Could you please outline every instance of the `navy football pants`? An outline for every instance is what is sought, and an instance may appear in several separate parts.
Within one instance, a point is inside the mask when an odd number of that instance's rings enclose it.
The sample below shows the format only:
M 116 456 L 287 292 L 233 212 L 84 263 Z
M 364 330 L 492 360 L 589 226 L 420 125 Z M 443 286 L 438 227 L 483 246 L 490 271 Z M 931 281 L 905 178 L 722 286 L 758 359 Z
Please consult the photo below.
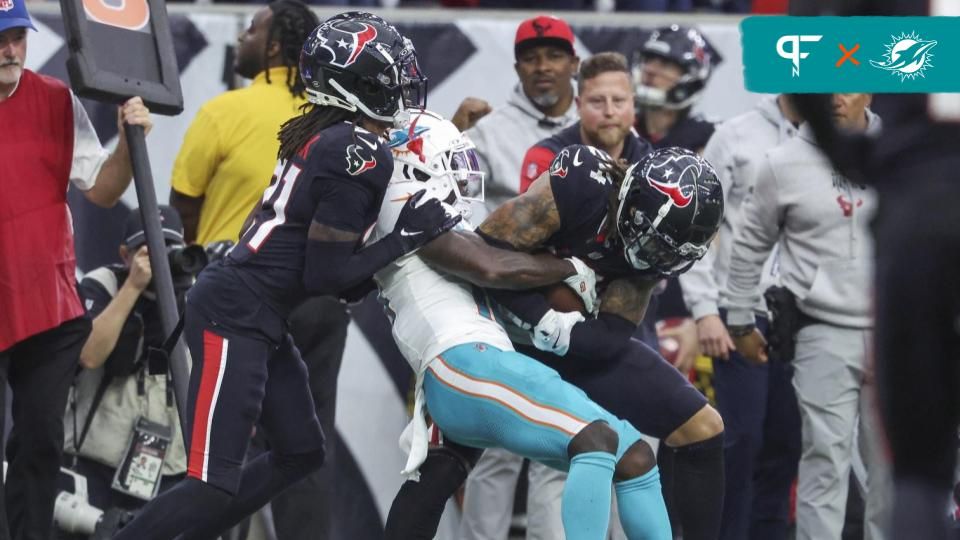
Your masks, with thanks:
M 203 317 L 188 301 L 185 324 L 185 333 L 193 361 L 189 391 L 185 443 L 188 449 L 188 470 L 186 479 L 148 504 L 139 516 L 114 537 L 119 540 L 170 540 L 182 532 L 184 540 L 205 540 L 213 538 L 262 506 L 293 483 L 319 468 L 323 460 L 323 436 L 308 386 L 306 369 L 289 335 L 284 335 L 280 345 L 230 332 Z M 246 464 L 244 460 L 258 418 L 272 449 Z
M 791 365 L 778 362 L 766 365 L 753 364 L 734 351 L 728 360 L 715 359 L 713 380 L 718 410 L 723 418 L 725 427 L 724 461 L 726 481 L 721 540 L 776 540 L 786 538 L 790 488 L 797 474 L 800 451 L 800 418 L 795 394 L 791 383 L 792 375 Z M 765 324 L 761 321 L 761 330 L 765 330 Z
M 239 336 L 225 331 L 190 308 L 188 303 L 185 335 L 193 361 L 189 391 L 186 438 L 188 449 L 188 476 L 211 484 L 231 493 L 236 493 L 247 448 L 257 422 L 265 430 L 273 452 L 281 454 L 302 454 L 322 449 L 324 440 L 309 387 L 307 370 L 290 336 L 286 335 L 283 343 L 276 346 L 262 340 Z

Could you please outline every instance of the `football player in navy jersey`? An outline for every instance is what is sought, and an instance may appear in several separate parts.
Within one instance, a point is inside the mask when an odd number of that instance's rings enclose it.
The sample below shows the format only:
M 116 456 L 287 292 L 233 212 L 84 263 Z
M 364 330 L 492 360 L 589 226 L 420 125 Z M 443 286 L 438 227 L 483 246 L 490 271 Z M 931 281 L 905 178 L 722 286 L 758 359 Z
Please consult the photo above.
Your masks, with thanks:
M 324 440 L 309 390 L 307 372 L 285 324 L 291 308 L 307 294 L 338 294 L 366 283 L 375 272 L 400 256 L 418 248 L 457 224 L 459 217 L 450 217 L 435 200 L 417 206 L 422 192 L 410 198 L 400 212 L 395 229 L 379 241 L 361 249 L 362 235 L 373 225 L 394 167 L 391 154 L 381 138 L 389 127 L 403 123 L 407 109 L 424 105 L 425 87 L 411 43 L 385 21 L 367 13 L 346 13 L 327 20 L 313 31 L 302 49 L 300 69 L 310 104 L 281 128 L 279 158 L 271 184 L 246 224 L 238 244 L 221 263 L 206 268 L 189 294 L 185 315 L 185 335 L 193 361 L 189 389 L 187 419 L 188 472 L 185 480 L 147 505 L 142 514 L 117 534 L 116 539 L 160 539 L 211 539 L 269 501 L 275 495 L 323 463 Z M 256 424 L 266 432 L 272 450 L 244 464 L 248 442 Z
M 524 250 L 547 246 L 561 256 L 576 255 L 591 265 L 603 281 L 599 316 L 572 327 L 569 353 L 563 357 L 530 348 L 517 348 L 557 369 L 565 379 L 579 387 L 601 405 L 633 423 L 641 431 L 663 441 L 658 457 L 664 477 L 664 494 L 672 516 L 683 528 L 684 539 L 716 538 L 723 500 L 722 418 L 687 380 L 655 351 L 630 337 L 642 319 L 653 288 L 661 279 L 682 273 L 704 254 L 722 216 L 723 200 L 720 186 L 713 168 L 693 152 L 676 148 L 657 149 L 621 175 L 617 171 L 621 166 L 584 146 L 571 146 L 560 152 L 548 172 L 535 183 L 528 192 L 501 207 L 487 218 L 479 230 L 488 240 Z M 552 320 L 547 303 L 512 310 L 533 325 Z M 601 182 L 597 170 L 611 167 L 610 182 Z M 541 211 L 522 224 L 516 218 L 538 207 Z
M 655 148 L 682 147 L 701 153 L 714 130 L 713 123 L 691 114 L 691 109 L 700 97 L 713 71 L 722 61 L 720 54 L 697 29 L 675 25 L 656 28 L 636 53 L 631 67 L 637 111 L 636 128 L 639 134 L 651 143 Z
M 722 448 L 721 440 L 722 422 L 718 413 L 697 392 L 697 405 L 671 402 L 664 409 L 670 413 L 660 417 L 661 423 L 653 433 L 668 440 L 665 450 L 658 454 L 672 520 L 680 522 L 687 540 L 714 539 L 719 529 L 723 499 Z M 600 53 L 582 63 L 580 89 L 581 121 L 551 137 L 540 142 L 529 150 L 522 168 L 523 174 L 533 173 L 521 182 L 523 191 L 546 170 L 566 145 L 583 144 L 600 147 L 613 157 L 635 164 L 655 148 L 630 128 L 635 120 L 631 74 L 625 58 L 616 53 Z M 648 295 L 643 306 L 653 312 L 640 326 L 637 334 L 646 344 L 656 347 L 657 340 L 654 322 L 662 295 L 654 296 Z M 517 232 L 532 227 L 551 227 L 549 221 L 520 223 L 518 219 L 513 218 L 499 226 L 506 240 L 510 238 L 509 230 L 517 224 Z M 491 457 L 486 457 L 477 471 L 491 476 Z M 560 205 L 564 202 L 547 192 L 544 204 Z M 680 381 L 682 377 L 664 374 L 664 381 Z M 661 366 L 659 354 L 651 356 L 653 365 Z M 568 197 L 575 201 L 581 195 L 575 189 Z M 480 229 L 485 230 L 494 223 L 489 219 Z M 506 216 L 508 206 L 504 204 L 499 215 Z M 592 396 L 604 406 L 610 408 L 600 397 Z M 709 476 L 709 482 L 700 481 L 700 476 Z M 546 230 L 542 239 L 549 237 L 552 231 Z M 656 285 L 658 280 L 650 280 L 650 286 Z M 690 84 L 685 87 L 692 91 L 695 85 Z M 636 417 L 628 416 L 631 422 L 636 422 Z M 675 485 L 677 494 L 669 493 Z M 580 179 L 569 185 L 579 185 Z M 697 413 L 691 416 L 690 407 Z
M 581 63 L 578 84 L 578 112 L 581 120 L 549 137 L 538 142 L 527 151 L 521 170 L 520 193 L 526 192 L 534 181 L 547 171 L 557 155 L 564 147 L 581 144 L 592 146 L 604 151 L 614 159 L 634 163 L 653 150 L 653 146 L 632 128 L 635 118 L 629 67 L 625 56 L 614 52 L 603 52 L 593 56 Z M 654 347 L 658 344 L 654 318 L 648 317 L 638 330 L 638 337 Z
M 668 504 L 676 488 L 686 499 L 679 507 L 685 538 L 715 538 L 718 530 L 723 495 L 722 419 L 695 388 L 656 352 L 631 336 L 642 319 L 653 288 L 660 279 L 686 271 L 706 250 L 722 220 L 723 198 L 720 184 L 711 166 L 693 152 L 675 148 L 656 150 L 628 168 L 591 146 L 575 145 L 562 149 L 549 168 L 524 194 L 502 205 L 477 229 L 481 237 L 495 246 L 525 251 L 547 248 L 559 256 L 575 256 L 590 265 L 597 273 L 600 298 L 599 314 L 581 322 L 580 314 L 555 312 L 542 294 L 488 289 L 490 296 L 533 329 L 533 346 L 517 344 L 517 350 L 556 369 L 564 379 L 584 390 L 598 404 L 632 423 L 642 432 L 662 439 L 661 454 L 682 462 L 673 480 L 676 486 L 663 484 Z M 393 538 L 433 538 L 445 501 L 465 479 L 470 463 L 479 457 L 477 452 L 461 448 L 446 452 L 433 452 L 421 468 L 420 483 L 406 482 L 392 507 L 387 527 Z M 569 345 L 564 355 L 554 348 L 557 343 Z

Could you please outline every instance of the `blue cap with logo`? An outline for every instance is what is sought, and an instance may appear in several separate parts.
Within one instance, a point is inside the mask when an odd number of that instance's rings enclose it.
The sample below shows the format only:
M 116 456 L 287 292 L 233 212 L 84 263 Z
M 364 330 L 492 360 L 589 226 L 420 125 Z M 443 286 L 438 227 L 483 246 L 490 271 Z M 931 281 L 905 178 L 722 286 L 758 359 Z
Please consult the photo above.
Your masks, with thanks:
M 0 32 L 4 31 L 11 28 L 20 27 L 29 28 L 36 31 L 26 7 L 26 0 L 0 0 Z

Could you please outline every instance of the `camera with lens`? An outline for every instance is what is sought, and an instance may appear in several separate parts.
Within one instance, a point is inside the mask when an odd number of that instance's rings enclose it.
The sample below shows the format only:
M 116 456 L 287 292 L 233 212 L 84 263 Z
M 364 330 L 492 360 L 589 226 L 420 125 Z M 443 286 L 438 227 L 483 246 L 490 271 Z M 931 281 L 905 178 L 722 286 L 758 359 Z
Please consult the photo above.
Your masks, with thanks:
M 171 273 L 175 275 L 189 275 L 196 276 L 207 265 L 209 260 L 206 251 L 202 246 L 195 244 L 189 245 L 176 245 L 168 246 L 167 253 Z
M 232 240 L 223 240 L 212 243 L 205 248 L 198 244 L 183 245 L 181 244 L 168 246 L 167 250 L 169 265 L 174 276 L 181 275 L 187 275 L 196 276 L 210 263 L 223 259 L 234 245 Z
M 78 535 L 88 537 L 92 540 L 110 539 L 118 529 L 130 521 L 135 516 L 131 512 L 118 508 L 112 508 L 105 511 L 93 506 L 89 503 L 86 477 L 76 472 L 66 468 L 61 468 L 58 484 L 65 489 L 59 493 L 55 501 L 54 516 L 54 522 L 59 530 L 70 535 Z

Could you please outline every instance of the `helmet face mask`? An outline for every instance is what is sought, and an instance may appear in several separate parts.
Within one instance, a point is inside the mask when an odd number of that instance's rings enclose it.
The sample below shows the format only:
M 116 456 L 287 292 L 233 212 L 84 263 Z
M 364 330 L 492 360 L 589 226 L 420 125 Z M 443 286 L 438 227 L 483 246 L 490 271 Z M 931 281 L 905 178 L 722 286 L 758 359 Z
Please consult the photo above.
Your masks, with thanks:
M 690 151 L 678 148 L 665 148 L 654 151 L 628 169 L 618 196 L 619 200 L 616 217 L 617 231 L 622 242 L 625 258 L 633 269 L 653 277 L 667 277 L 684 272 L 706 253 L 713 238 L 717 232 L 723 216 L 723 196 L 721 186 L 714 170 L 702 157 Z
M 414 45 L 383 19 L 368 13 L 352 12 L 332 17 L 316 28 L 304 44 L 300 59 L 301 76 L 304 82 L 308 101 L 317 105 L 338 107 L 350 111 L 357 111 L 375 120 L 401 126 L 409 116 L 406 111 L 426 106 L 427 80 L 418 66 Z
M 467 217 L 470 202 L 482 202 L 484 198 L 484 174 L 480 169 L 479 158 L 474 145 L 466 135 L 461 133 L 452 123 L 429 111 L 411 111 L 412 118 L 408 127 L 390 131 L 390 145 L 394 159 L 394 181 L 424 181 L 439 199 L 450 204 Z
M 425 110 L 427 102 L 427 80 L 419 66 L 415 50 L 409 39 L 403 38 L 407 47 L 398 62 L 399 82 L 403 107 L 407 109 Z
M 668 236 L 658 231 L 642 212 L 634 212 L 634 221 L 639 221 L 638 226 L 639 234 L 634 235 L 629 243 L 624 242 L 624 254 L 631 266 L 637 270 L 648 271 L 664 276 L 670 276 L 682 273 L 689 269 L 695 262 L 706 254 L 707 246 L 688 242 L 679 246 Z
M 462 139 L 452 146 L 450 150 L 442 155 L 446 168 L 457 191 L 459 200 L 478 202 L 483 202 L 485 197 L 484 188 L 484 173 L 480 170 L 479 157 L 472 142 L 464 135 Z

